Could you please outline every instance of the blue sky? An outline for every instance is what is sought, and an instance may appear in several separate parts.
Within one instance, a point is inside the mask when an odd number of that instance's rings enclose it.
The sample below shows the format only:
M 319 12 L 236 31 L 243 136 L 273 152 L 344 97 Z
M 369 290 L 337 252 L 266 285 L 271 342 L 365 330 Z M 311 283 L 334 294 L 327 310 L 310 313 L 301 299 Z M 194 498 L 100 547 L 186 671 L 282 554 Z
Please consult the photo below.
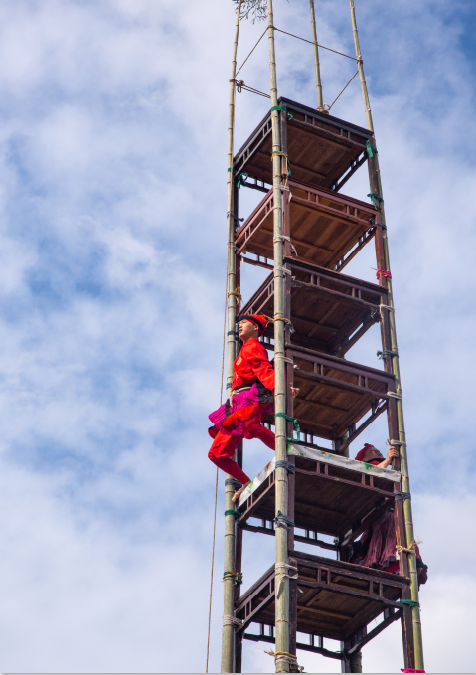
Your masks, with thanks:
M 2 672 L 204 672 L 215 471 L 208 459 L 207 415 L 219 405 L 226 247 L 226 135 L 234 15 L 232 2 L 177 3 L 171 0 L 21 0 L 0 6 L 0 421 L 0 538 L 2 553 L 0 564 L 0 668 Z M 474 569 L 474 375 L 473 371 L 475 210 L 471 201 L 475 182 L 475 6 L 465 2 L 356 0 L 360 36 L 380 152 L 390 240 L 416 531 L 431 579 L 422 590 L 422 620 L 427 672 L 469 672 L 474 666 L 470 651 L 476 584 Z M 279 94 L 316 106 L 311 46 L 280 35 L 277 40 Z M 354 53 L 347 0 L 316 0 L 319 41 L 342 52 Z M 396 624 L 363 650 L 366 672 L 396 672 L 402 665 L 399 630 Z M 221 630 L 223 523 L 219 517 L 210 671 L 219 671 Z M 324 100 L 330 103 L 354 72 L 352 61 L 321 52 Z M 310 38 L 307 0 L 275 1 L 275 24 L 297 34 Z M 246 536 L 245 587 L 251 584 L 273 561 L 273 542 Z M 237 148 L 266 112 L 268 101 L 243 91 L 238 97 Z M 365 126 L 360 87 L 356 78 L 332 110 L 337 116 Z M 268 85 L 266 45 L 262 43 L 241 73 L 246 83 L 266 91 Z M 351 359 L 379 367 L 377 327 L 348 354 Z M 245 671 L 272 672 L 272 661 L 261 644 L 245 644 Z M 246 449 L 245 469 L 255 475 L 269 459 L 269 450 L 252 441 Z M 337 672 L 338 664 L 310 654 L 299 659 L 308 672 Z M 371 250 L 349 264 L 349 273 L 373 280 Z M 264 27 L 243 24 L 239 54 L 244 58 Z M 368 184 L 364 169 L 344 189 L 355 197 L 366 197 Z M 387 436 L 382 419 L 364 439 L 382 447 Z M 247 270 L 242 286 L 246 297 L 263 277 L 259 270 Z M 256 203 L 257 193 L 242 190 L 243 214 Z M 219 515 L 223 512 L 224 481 L 220 479 Z

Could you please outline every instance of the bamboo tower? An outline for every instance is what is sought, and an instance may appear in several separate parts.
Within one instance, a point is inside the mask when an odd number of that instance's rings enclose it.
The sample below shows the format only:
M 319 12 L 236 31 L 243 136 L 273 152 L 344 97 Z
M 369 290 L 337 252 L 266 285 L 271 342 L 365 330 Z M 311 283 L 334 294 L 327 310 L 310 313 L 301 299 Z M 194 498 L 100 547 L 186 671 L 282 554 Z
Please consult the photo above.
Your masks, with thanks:
M 264 0 L 239 1 L 233 50 L 228 141 L 228 333 L 227 390 L 231 388 L 234 361 L 239 351 L 237 333 L 242 265 L 251 264 L 267 268 L 270 274 L 240 309 L 243 314 L 259 313 L 274 317 L 261 340 L 274 355 L 275 383 L 275 411 L 265 422 L 275 429 L 276 453 L 235 504 L 232 500 L 238 482 L 226 476 L 225 555 L 222 672 L 241 672 L 243 640 L 271 643 L 276 672 L 299 672 L 298 649 L 340 660 L 342 672 L 362 672 L 362 648 L 395 621 L 401 621 L 404 667 L 410 672 L 424 669 L 415 553 L 402 400 L 402 393 L 387 228 L 377 146 L 357 28 L 354 0 L 350 1 L 356 60 L 364 101 L 368 129 L 332 116 L 323 99 L 318 45 L 314 0 L 310 0 L 311 41 L 314 54 L 317 107 L 310 107 L 278 95 L 275 50 L 275 25 L 272 0 L 265 0 L 270 82 L 270 110 L 234 155 L 234 136 L 237 90 L 255 91 L 236 78 L 241 9 L 254 6 L 264 11 Z M 393 511 L 400 571 L 393 573 L 349 563 L 351 547 L 369 525 Z M 400 450 L 391 470 L 349 459 L 349 445 L 382 414 L 387 418 L 390 443 Z M 241 592 L 243 531 L 254 533 L 255 548 L 263 535 L 275 537 L 275 564 Z M 382 339 L 381 368 L 373 368 L 343 358 L 374 324 L 379 324 Z M 378 280 L 375 284 L 345 274 L 344 267 L 370 243 L 374 242 Z M 354 199 L 340 192 L 348 180 L 366 163 L 369 175 L 370 201 Z M 261 203 L 240 223 L 239 188 L 256 189 L 264 194 Z M 299 542 L 326 550 L 333 558 L 298 551 Z M 338 652 L 324 646 L 325 639 L 341 641 Z M 243 447 L 239 446 L 235 459 L 242 465 Z M 297 642 L 297 633 L 308 635 L 308 642 Z M 300 388 L 295 400 L 290 394 L 290 387 Z M 380 623 L 370 630 L 369 624 L 380 616 Z M 332 443 L 332 449 L 321 446 L 323 439 Z

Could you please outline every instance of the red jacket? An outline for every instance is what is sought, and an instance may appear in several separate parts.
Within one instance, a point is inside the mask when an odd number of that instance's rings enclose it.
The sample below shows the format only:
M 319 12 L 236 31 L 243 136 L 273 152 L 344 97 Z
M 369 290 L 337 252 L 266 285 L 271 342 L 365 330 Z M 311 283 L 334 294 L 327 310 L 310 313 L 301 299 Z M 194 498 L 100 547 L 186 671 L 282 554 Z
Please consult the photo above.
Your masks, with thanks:
M 238 356 L 234 363 L 234 374 L 232 386 L 233 389 L 240 386 L 248 384 L 252 384 L 258 380 L 269 390 L 273 390 L 275 385 L 274 371 L 269 361 L 266 350 L 257 338 L 251 338 L 244 343 Z

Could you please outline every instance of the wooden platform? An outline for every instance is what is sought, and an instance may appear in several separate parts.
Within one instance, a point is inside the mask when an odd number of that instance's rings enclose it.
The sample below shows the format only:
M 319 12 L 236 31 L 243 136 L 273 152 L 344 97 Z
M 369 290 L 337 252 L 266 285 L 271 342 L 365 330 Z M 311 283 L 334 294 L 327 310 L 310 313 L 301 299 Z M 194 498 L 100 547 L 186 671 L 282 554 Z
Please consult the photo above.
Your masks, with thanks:
M 314 109 L 285 98 L 281 97 L 278 104 L 287 106 L 287 112 L 293 116 L 287 120 L 287 146 L 292 178 L 325 188 L 338 190 L 353 173 L 367 160 L 366 141 L 372 137 L 372 133 L 368 130 L 330 115 L 323 114 Z M 240 149 L 234 159 L 235 173 L 246 172 L 249 176 L 257 180 L 272 184 L 271 139 L 271 114 L 269 111 Z
M 394 392 L 395 376 L 390 373 L 350 362 L 337 357 L 328 356 L 302 348 L 286 345 L 286 357 L 293 359 L 293 366 L 289 374 L 289 385 L 300 388 L 298 396 L 293 399 L 294 410 L 293 415 L 309 433 L 330 440 L 344 436 L 350 426 L 358 422 L 382 401 L 388 401 L 389 395 Z
M 288 209 L 285 208 L 284 230 L 291 236 L 291 241 L 297 252 L 297 257 L 301 260 L 332 269 L 340 270 L 374 237 L 375 231 L 374 223 L 377 212 L 373 205 L 348 197 L 342 196 L 328 190 L 321 189 L 290 179 L 288 184 L 290 189 L 290 199 Z M 259 204 L 237 231 L 236 238 L 237 252 L 240 254 L 251 253 L 273 259 L 273 195 L 271 189 Z
M 408 589 L 409 580 L 404 577 L 325 558 L 290 550 L 290 563 L 298 567 L 298 581 L 291 584 L 297 584 L 297 631 L 343 641 L 364 627 L 388 608 L 402 609 L 402 605 L 398 601 Z M 274 564 L 256 583 L 238 599 L 236 615 L 244 622 L 237 630 L 238 634 L 244 632 L 251 622 L 274 624 L 275 614 Z
M 295 462 L 295 493 L 294 516 L 295 527 L 336 537 L 342 541 L 345 537 L 350 541 L 361 533 L 370 520 L 381 515 L 384 503 L 389 504 L 388 500 L 394 500 L 394 491 L 400 489 L 400 474 L 391 471 L 388 478 L 381 475 L 374 475 L 308 457 L 289 455 L 289 459 Z M 266 478 L 239 506 L 242 515 L 237 523 L 247 529 L 254 527 L 246 522 L 251 517 L 272 523 L 275 515 L 275 471 L 271 470 Z
M 292 276 L 290 303 L 290 314 L 294 332 L 289 337 L 290 344 L 308 348 L 328 354 L 343 356 L 363 335 L 373 324 L 380 321 L 379 304 L 387 304 L 387 288 L 319 267 L 286 258 L 285 262 Z M 274 274 L 270 274 L 242 308 L 242 314 L 264 314 L 272 317 L 274 309 Z M 273 339 L 273 324 L 270 323 L 265 333 L 265 338 Z

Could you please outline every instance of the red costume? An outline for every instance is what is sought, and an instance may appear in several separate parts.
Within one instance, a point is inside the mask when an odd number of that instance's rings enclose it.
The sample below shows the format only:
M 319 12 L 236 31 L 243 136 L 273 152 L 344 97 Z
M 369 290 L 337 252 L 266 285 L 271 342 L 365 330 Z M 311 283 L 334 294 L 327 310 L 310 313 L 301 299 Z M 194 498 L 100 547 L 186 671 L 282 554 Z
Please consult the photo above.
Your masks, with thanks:
M 274 371 L 269 361 L 266 350 L 256 337 L 245 341 L 234 364 L 234 373 L 232 385 L 232 398 L 208 417 L 215 424 L 208 430 L 214 441 L 208 454 L 209 459 L 220 468 L 244 484 L 250 480 L 231 457 L 235 454 L 238 443 L 242 438 L 250 439 L 259 437 L 270 449 L 275 449 L 274 433 L 261 424 L 265 414 L 272 411 L 274 383 Z M 260 336 L 264 331 L 268 322 L 264 316 L 256 315 L 245 315 L 239 317 L 238 321 L 245 320 L 251 321 L 258 326 Z

